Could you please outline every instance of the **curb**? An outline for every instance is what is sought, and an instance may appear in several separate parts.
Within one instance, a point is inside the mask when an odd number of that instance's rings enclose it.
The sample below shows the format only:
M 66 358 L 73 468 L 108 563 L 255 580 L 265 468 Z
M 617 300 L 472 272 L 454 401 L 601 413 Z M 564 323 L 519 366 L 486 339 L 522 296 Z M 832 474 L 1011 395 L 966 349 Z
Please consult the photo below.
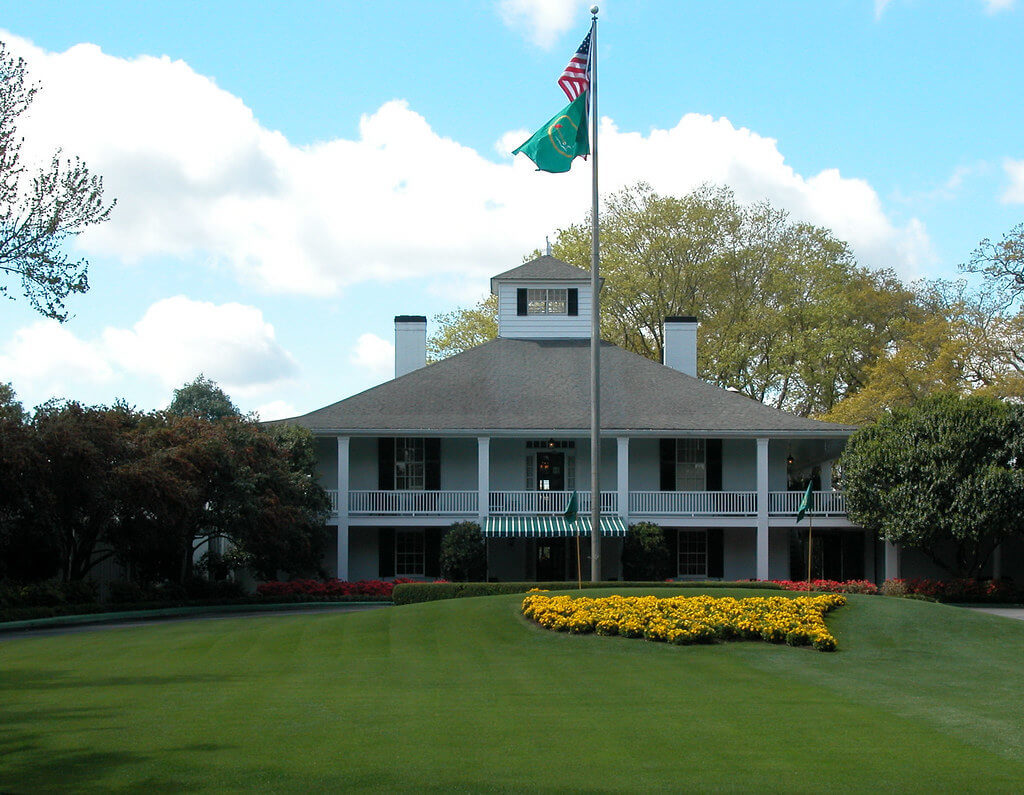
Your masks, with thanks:
M 255 614 L 296 610 L 325 609 L 335 609 L 341 606 L 393 606 L 393 602 L 377 601 L 360 602 L 356 601 L 340 602 L 321 602 L 272 603 L 263 605 L 253 604 L 186 606 L 142 610 L 59 616 L 8 622 L 0 622 L 0 633 L 16 632 L 22 630 L 113 623 L 137 620 L 157 620 L 162 618 L 183 617 L 215 613 L 248 613 Z

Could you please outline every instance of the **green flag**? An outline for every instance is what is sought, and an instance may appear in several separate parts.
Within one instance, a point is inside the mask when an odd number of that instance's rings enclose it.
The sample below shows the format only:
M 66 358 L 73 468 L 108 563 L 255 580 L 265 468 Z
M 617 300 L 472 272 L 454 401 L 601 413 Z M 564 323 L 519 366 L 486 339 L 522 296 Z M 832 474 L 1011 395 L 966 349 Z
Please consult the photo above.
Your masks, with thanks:
M 587 127 L 587 98 L 590 92 L 583 92 L 574 100 L 546 123 L 525 142 L 513 151 L 514 155 L 521 152 L 529 157 L 536 165 L 538 170 L 556 173 L 569 171 L 574 157 L 589 155 L 589 139 Z
M 577 518 L 577 495 L 575 491 L 573 491 L 568 502 L 567 508 L 564 514 L 565 519 L 570 522 L 574 522 Z
M 809 482 L 806 490 L 799 505 L 796 520 L 798 522 L 808 513 L 813 511 L 813 482 Z

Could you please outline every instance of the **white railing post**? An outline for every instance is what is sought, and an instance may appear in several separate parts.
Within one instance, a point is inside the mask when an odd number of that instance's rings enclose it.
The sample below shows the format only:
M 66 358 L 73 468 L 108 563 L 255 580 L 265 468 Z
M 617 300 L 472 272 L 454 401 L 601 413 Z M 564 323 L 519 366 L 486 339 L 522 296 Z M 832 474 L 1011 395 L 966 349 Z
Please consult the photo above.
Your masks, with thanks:
M 340 580 L 348 580 L 349 558 L 349 499 L 350 437 L 340 435 L 337 439 L 337 513 L 338 521 L 336 555 L 336 577 Z
M 756 438 L 757 525 L 756 530 L 756 577 L 760 580 L 769 580 L 769 526 L 768 522 L 769 482 L 768 474 L 769 452 L 769 438 Z
M 617 437 L 617 491 L 618 515 L 624 519 L 628 518 L 629 504 L 629 437 Z
M 489 514 L 489 437 L 478 437 L 478 509 L 481 527 L 485 523 L 485 519 Z

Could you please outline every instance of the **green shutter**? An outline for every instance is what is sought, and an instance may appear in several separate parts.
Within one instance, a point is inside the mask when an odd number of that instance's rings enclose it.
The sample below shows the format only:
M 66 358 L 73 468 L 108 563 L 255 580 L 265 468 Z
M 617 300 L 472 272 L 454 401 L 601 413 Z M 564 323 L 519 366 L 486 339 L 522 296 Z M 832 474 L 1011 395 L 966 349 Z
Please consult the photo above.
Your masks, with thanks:
M 675 439 L 660 439 L 660 491 L 675 491 L 676 469 L 676 443 Z
M 707 530 L 707 569 L 709 578 L 720 579 L 724 577 L 724 546 L 723 531 L 720 527 Z
M 444 532 L 444 528 L 434 527 L 429 527 L 424 530 L 425 535 L 424 542 L 424 576 L 429 577 L 440 577 L 440 552 L 442 536 Z
M 424 485 L 426 490 L 441 490 L 440 482 L 441 478 L 440 471 L 440 460 L 441 454 L 440 450 L 441 442 L 440 438 L 426 438 L 424 441 Z
M 722 491 L 722 451 L 723 445 L 721 439 L 708 439 L 705 446 L 706 452 L 706 490 L 711 491 Z
M 378 438 L 378 490 L 390 491 L 394 489 L 394 468 L 395 438 Z
M 392 528 L 378 528 L 378 535 L 379 566 L 378 577 L 393 577 L 395 574 L 395 530 Z

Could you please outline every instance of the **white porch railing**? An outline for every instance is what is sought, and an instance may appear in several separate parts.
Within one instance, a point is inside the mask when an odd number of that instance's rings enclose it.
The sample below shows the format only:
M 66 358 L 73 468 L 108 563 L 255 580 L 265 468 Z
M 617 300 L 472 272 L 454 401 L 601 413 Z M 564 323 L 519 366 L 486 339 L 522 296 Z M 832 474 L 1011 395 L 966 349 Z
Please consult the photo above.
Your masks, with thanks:
M 629 514 L 644 515 L 708 516 L 756 516 L 757 494 L 751 491 L 702 491 L 698 492 L 638 491 L 630 491 Z
M 565 514 L 572 491 L 490 491 L 489 496 L 489 513 L 496 515 L 511 514 L 532 515 L 555 514 Z M 602 491 L 601 496 L 601 513 L 616 513 L 618 509 L 618 494 L 613 491 Z M 589 514 L 591 510 L 591 492 L 577 492 L 577 510 L 579 514 Z
M 338 512 L 338 489 L 327 489 L 326 492 L 330 501 L 330 513 L 332 516 L 336 516 Z
M 845 493 L 841 491 L 814 491 L 812 512 L 814 516 L 841 517 L 846 515 Z M 799 491 L 769 492 L 769 508 L 768 512 L 770 516 L 795 516 L 805 492 Z
M 349 515 L 455 515 L 474 514 L 478 512 L 478 492 L 474 490 L 452 491 L 427 490 L 415 491 L 393 490 L 389 491 L 373 490 L 355 490 L 349 492 Z

